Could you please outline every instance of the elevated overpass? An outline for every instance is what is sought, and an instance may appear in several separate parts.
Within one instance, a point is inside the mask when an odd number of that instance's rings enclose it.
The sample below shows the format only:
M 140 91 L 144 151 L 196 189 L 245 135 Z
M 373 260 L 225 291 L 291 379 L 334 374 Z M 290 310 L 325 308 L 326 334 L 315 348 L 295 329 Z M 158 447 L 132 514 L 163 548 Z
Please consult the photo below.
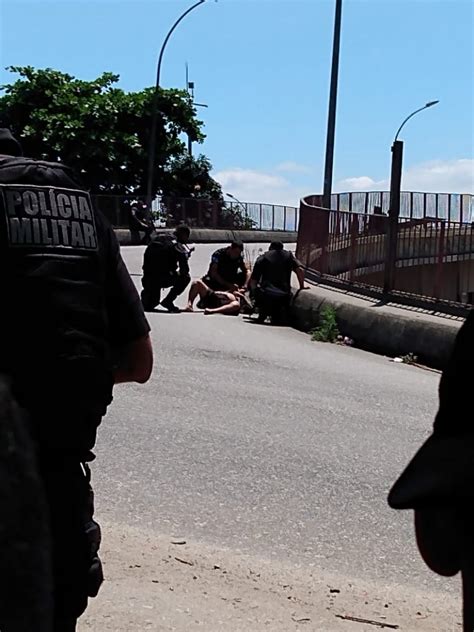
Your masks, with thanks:
M 452 302 L 472 303 L 474 296 L 474 229 L 470 219 L 474 210 L 473 196 L 463 195 L 405 193 L 402 197 L 405 201 L 398 223 L 395 269 L 395 291 Z M 386 207 L 387 192 L 334 195 L 331 210 L 321 208 L 321 196 L 310 196 L 301 200 L 297 253 L 308 269 L 347 284 L 358 284 L 381 290 L 384 283 L 384 275 L 387 263 L 389 222 Z M 368 200 L 380 202 L 370 208 Z M 364 212 L 353 211 L 363 206 Z

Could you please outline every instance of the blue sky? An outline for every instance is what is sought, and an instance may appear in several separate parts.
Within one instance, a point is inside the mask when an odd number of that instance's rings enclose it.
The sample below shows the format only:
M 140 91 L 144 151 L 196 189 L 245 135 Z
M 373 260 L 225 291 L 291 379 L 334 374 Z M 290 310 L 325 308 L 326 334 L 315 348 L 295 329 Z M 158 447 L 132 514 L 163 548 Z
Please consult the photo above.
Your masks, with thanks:
M 199 113 L 205 122 L 207 138 L 201 149 L 212 161 L 216 176 L 228 191 L 248 200 L 296 204 L 300 196 L 321 191 L 334 12 L 333 0 L 210 0 L 187 17 L 172 37 L 164 59 L 162 82 L 163 87 L 184 87 L 186 60 L 190 66 L 190 79 L 196 82 L 196 100 L 210 105 Z M 473 94 L 474 54 L 473 44 L 474 4 L 469 0 L 344 0 L 338 113 L 334 181 L 336 190 L 386 189 L 390 166 L 390 145 L 398 125 L 408 113 L 432 99 L 440 99 L 440 104 L 418 115 L 404 128 L 405 152 L 404 188 L 415 190 L 474 192 L 474 101 Z M 59 0 L 0 0 L 0 39 L 1 84 L 12 77 L 2 69 L 9 64 L 56 68 L 89 80 L 106 70 L 121 74 L 121 87 L 133 91 L 154 84 L 158 49 L 170 25 L 183 10 L 192 4 L 192 0 Z

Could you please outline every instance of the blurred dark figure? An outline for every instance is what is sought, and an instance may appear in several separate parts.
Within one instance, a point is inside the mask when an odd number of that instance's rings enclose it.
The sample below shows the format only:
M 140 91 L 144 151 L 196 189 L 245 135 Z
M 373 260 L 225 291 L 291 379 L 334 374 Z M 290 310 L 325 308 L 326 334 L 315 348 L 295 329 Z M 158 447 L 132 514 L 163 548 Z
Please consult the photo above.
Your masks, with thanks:
M 251 293 L 258 311 L 258 321 L 264 323 L 269 316 L 273 325 L 285 324 L 289 318 L 289 309 L 291 298 L 291 274 L 295 272 L 299 282 L 300 290 L 304 290 L 304 269 L 291 251 L 285 250 L 282 242 L 275 241 L 271 243 L 268 251 L 256 260 L 252 273 L 250 283 Z
M 190 235 L 190 228 L 185 225 L 179 225 L 174 233 L 174 237 L 169 235 L 159 235 L 154 238 L 147 247 L 144 254 L 142 285 L 143 289 L 141 295 L 142 303 L 145 311 L 152 311 L 160 304 L 171 313 L 179 313 L 180 310 L 174 303 L 178 296 L 183 293 L 191 280 L 188 260 L 192 251 L 187 245 Z M 165 288 L 171 288 L 165 299 L 161 302 L 161 291 Z
M 21 157 L 21 148 L 7 129 L 0 129 L 0 278 L 3 298 L 0 319 L 0 626 L 1 632 L 75 632 L 77 620 L 87 607 L 89 597 L 96 597 L 103 579 L 99 552 L 102 531 L 95 520 L 90 466 L 99 425 L 112 399 L 114 384 L 131 381 L 146 382 L 151 374 L 152 356 L 149 328 L 136 290 L 127 271 L 112 227 L 95 208 L 73 172 L 66 165 Z
M 148 244 L 155 229 L 153 224 L 147 212 L 147 205 L 140 201 L 135 201 L 131 203 L 129 211 L 129 228 L 131 233 L 132 243 Z M 140 237 L 140 233 L 144 233 L 143 239 Z
M 397 509 L 413 509 L 415 513 L 415 525 L 418 548 L 425 562 L 434 572 L 448 578 L 462 572 L 464 605 L 464 632 L 474 632 L 474 534 L 472 529 L 474 514 L 473 506 L 474 492 L 474 427 L 472 419 L 472 400 L 474 333 L 474 312 L 471 312 L 458 333 L 451 358 L 442 374 L 439 390 L 439 407 L 432 434 L 420 449 L 392 488 L 388 500 L 391 507 Z

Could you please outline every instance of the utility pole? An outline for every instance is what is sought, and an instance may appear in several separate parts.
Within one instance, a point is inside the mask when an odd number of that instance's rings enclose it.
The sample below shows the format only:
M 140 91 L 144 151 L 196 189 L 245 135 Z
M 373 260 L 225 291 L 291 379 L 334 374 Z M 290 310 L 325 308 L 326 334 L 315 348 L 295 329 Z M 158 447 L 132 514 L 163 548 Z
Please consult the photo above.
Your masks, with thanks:
M 337 103 L 340 46 L 342 15 L 342 0 L 336 0 L 333 46 L 330 92 L 327 131 L 327 135 L 324 176 L 323 195 L 322 206 L 327 209 L 331 209 L 331 201 L 333 174 L 335 135 Z
M 398 129 L 391 148 L 392 154 L 390 188 L 390 201 L 388 225 L 387 238 L 387 247 L 384 277 L 384 293 L 388 295 L 395 287 L 395 279 L 398 237 L 398 227 L 400 212 L 401 189 L 403 154 L 403 141 L 398 140 L 398 136 L 407 122 L 418 113 L 439 103 L 436 99 L 427 103 L 407 116 Z
M 196 107 L 208 108 L 208 105 L 194 102 L 195 94 L 195 82 L 189 81 L 189 65 L 186 61 L 186 89 L 188 93 L 191 97 L 192 105 Z M 193 155 L 192 145 L 192 141 L 190 136 L 188 133 L 188 152 L 189 156 Z
M 195 9 L 204 4 L 207 0 L 198 0 L 195 4 L 182 13 L 172 26 L 166 36 L 161 47 L 158 60 L 157 69 L 156 81 L 152 105 L 152 119 L 149 143 L 148 154 L 147 183 L 147 197 L 146 195 L 148 213 L 151 213 L 153 195 L 154 165 L 156 149 L 156 141 L 158 122 L 158 106 L 161 87 L 160 83 L 161 77 L 161 70 L 164 53 L 170 38 L 175 30 L 185 17 Z

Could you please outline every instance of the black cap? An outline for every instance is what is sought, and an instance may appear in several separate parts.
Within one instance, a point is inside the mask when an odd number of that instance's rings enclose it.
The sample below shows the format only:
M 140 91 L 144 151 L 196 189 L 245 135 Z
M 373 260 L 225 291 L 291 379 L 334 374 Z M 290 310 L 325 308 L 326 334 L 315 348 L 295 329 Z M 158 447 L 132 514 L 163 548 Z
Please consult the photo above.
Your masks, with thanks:
M 20 144 L 14 137 L 11 132 L 8 128 L 0 128 L 0 154 L 12 156 L 22 156 L 23 152 L 22 148 Z

